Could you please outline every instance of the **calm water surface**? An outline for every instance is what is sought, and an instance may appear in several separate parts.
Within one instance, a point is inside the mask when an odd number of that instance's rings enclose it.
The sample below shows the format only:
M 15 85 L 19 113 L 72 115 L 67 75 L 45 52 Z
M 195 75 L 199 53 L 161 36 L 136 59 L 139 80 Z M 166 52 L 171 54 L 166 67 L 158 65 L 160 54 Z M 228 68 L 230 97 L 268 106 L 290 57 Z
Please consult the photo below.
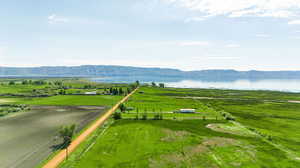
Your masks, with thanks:
M 224 81 L 220 80 L 216 81 L 210 80 L 209 81 L 205 80 L 189 80 L 185 79 L 167 78 L 125 78 L 94 78 L 90 80 L 98 82 L 122 83 L 129 83 L 133 82 L 137 80 L 148 83 L 154 81 L 157 83 L 161 82 L 166 84 L 167 87 L 188 88 L 209 88 L 226 89 L 249 90 L 273 90 L 277 91 L 296 92 L 300 92 L 300 80 L 290 79 L 278 79 L 256 80 L 250 80 L 240 79 L 228 81 Z
M 210 88 L 227 89 L 248 90 L 274 90 L 279 91 L 296 92 L 300 92 L 300 80 L 259 80 L 255 81 L 245 80 L 239 80 L 227 82 L 225 81 L 210 82 L 194 80 L 181 80 L 183 81 L 173 82 L 169 82 L 165 84 L 169 87 L 190 88 Z

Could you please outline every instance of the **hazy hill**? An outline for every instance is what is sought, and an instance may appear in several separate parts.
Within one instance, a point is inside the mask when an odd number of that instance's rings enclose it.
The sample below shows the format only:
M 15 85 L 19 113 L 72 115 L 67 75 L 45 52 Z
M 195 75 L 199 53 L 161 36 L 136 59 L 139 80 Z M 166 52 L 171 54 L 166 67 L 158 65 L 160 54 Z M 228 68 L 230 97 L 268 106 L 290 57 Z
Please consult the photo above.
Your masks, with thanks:
M 159 77 L 184 78 L 195 79 L 193 78 L 220 80 L 229 80 L 238 78 L 253 79 L 266 79 L 264 78 L 273 79 L 300 79 L 300 71 L 246 71 L 224 70 L 212 70 L 190 71 L 182 71 L 177 69 L 161 68 L 149 68 L 135 67 L 123 66 L 87 65 L 82 66 L 56 66 L 48 67 L 50 66 L 40 67 L 0 67 L 0 76 L 4 77 L 7 76 L 17 76 L 28 77 L 32 76 L 55 77 L 111 77 L 120 76 L 124 77 L 128 76 Z

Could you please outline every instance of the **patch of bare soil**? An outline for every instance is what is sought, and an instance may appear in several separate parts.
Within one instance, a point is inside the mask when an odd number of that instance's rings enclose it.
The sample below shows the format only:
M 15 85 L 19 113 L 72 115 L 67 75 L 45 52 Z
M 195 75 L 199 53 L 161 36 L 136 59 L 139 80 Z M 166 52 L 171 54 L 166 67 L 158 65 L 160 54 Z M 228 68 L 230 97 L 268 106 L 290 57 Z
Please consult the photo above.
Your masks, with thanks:
M 238 145 L 239 143 L 239 141 L 233 139 L 220 137 L 212 137 L 214 138 L 210 138 L 204 141 L 201 145 L 212 147 L 221 147 L 233 145 Z
M 196 159 L 200 156 L 199 155 L 210 153 L 213 147 L 222 147 L 236 145 L 240 145 L 240 142 L 236 140 L 228 138 L 216 137 L 212 137 L 214 138 L 208 138 L 204 140 L 201 144 L 195 146 L 191 146 L 185 147 L 180 151 L 168 154 L 161 155 L 158 159 L 153 159 L 153 158 L 149 160 L 150 164 L 148 165 L 152 168 L 160 167 L 163 165 L 172 165 L 172 167 L 182 167 L 184 163 L 188 163 L 189 165 L 193 165 L 193 160 Z M 218 164 L 211 162 L 208 164 L 213 168 L 218 168 Z
M 9 103 L 13 102 L 13 101 L 5 99 L 0 99 L 0 104 L 3 103 Z
M 189 132 L 185 131 L 173 131 L 169 129 L 164 129 L 163 131 L 166 135 L 165 137 L 161 138 L 161 141 L 168 142 L 172 142 L 177 140 L 181 140 L 184 139 L 185 136 L 190 134 Z
M 238 125 L 229 126 L 222 124 L 208 124 L 206 127 L 214 131 L 219 132 L 227 133 L 232 134 L 244 136 L 255 136 L 255 134 L 254 134 L 245 128 L 237 126 Z
M 176 98 L 187 99 L 217 99 L 219 98 L 209 97 L 178 97 Z
M 289 103 L 300 103 L 300 101 L 292 100 L 288 100 Z

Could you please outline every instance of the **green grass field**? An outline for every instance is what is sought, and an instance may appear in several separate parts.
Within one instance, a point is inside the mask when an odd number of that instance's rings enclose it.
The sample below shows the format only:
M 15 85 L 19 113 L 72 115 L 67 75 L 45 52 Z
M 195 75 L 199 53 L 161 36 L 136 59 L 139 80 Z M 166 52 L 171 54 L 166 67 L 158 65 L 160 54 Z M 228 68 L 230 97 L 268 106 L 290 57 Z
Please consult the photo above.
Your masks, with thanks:
M 85 79 L 79 78 L 36 78 L 28 79 L 14 78 L 8 79 L 0 79 L 0 104 L 11 103 L 17 104 L 40 105 L 92 105 L 107 106 L 111 106 L 121 99 L 125 95 L 104 95 L 104 90 L 111 87 L 118 88 L 122 88 L 125 92 L 129 86 L 128 84 L 116 84 L 96 83 Z M 97 91 L 98 95 L 85 95 L 85 93 L 92 91 Z M 33 82 L 44 82 L 41 84 L 37 84 Z M 63 90 L 66 92 L 63 94 L 59 94 Z M 26 80 L 27 84 L 21 84 Z M 14 84 L 10 84 L 11 81 Z
M 19 98 L 15 103 L 21 104 L 38 105 L 91 105 L 106 106 L 110 106 L 114 104 L 119 101 L 122 97 L 122 96 L 99 95 L 98 95 L 60 95 L 56 96 L 39 98 Z
M 132 96 L 126 104 L 127 107 L 134 107 L 132 111 L 122 114 L 123 119 L 115 121 L 111 126 L 106 129 L 100 128 L 95 139 L 89 139 L 89 143 L 83 145 L 72 155 L 70 160 L 62 164 L 61 168 L 98 167 L 118 167 L 122 168 L 131 167 L 212 167 L 226 168 L 237 167 L 262 168 L 295 168 L 300 167 L 299 147 L 300 142 L 299 127 L 300 104 L 286 102 L 290 100 L 300 100 L 300 94 L 268 91 L 246 91 L 230 90 L 196 89 L 159 88 L 141 87 L 137 93 Z M 196 108 L 197 114 L 175 114 L 171 112 L 183 108 Z M 227 121 L 220 116 L 222 112 L 230 113 L 236 121 Z M 141 114 L 148 113 L 148 120 L 135 120 L 136 113 Z M 163 113 L 165 120 L 152 120 L 154 113 Z M 204 121 L 201 116 L 207 116 Z
M 126 91 L 129 86 L 128 84 L 118 84 L 100 83 L 92 82 L 86 79 L 80 78 L 34 78 L 30 79 L 14 78 L 0 78 L 0 96 L 17 96 L 30 97 L 49 96 L 58 95 L 61 90 L 65 90 L 65 94 L 85 94 L 85 92 L 95 91 L 99 94 L 103 93 L 105 89 L 112 87 L 117 88 L 122 88 Z M 26 84 L 22 83 L 26 80 Z M 42 82 L 40 83 L 34 83 L 36 82 Z
M 300 134 L 298 133 L 300 128 L 300 104 L 296 103 L 280 102 L 268 102 L 260 101 L 250 102 L 245 100 L 243 101 L 225 101 L 217 100 L 212 101 L 208 101 L 208 102 L 222 108 L 236 117 L 237 121 L 248 127 L 254 128 L 260 132 L 267 135 L 271 136 L 273 142 L 281 146 L 283 150 L 289 150 L 297 156 L 294 156 L 300 158 Z
M 163 114 L 166 116 L 180 116 L 178 117 L 185 116 L 196 116 L 200 117 L 204 116 L 207 118 L 211 118 L 215 119 L 216 117 L 221 118 L 219 113 L 212 108 L 205 105 L 200 101 L 195 99 L 182 99 L 178 97 L 186 96 L 186 92 L 178 92 L 177 96 L 172 94 L 174 93 L 173 89 L 165 89 L 145 87 L 142 87 L 139 91 L 131 97 L 126 104 L 126 106 L 135 108 L 132 112 L 137 112 L 137 111 L 141 114 L 147 112 L 172 112 L 180 109 L 187 108 L 191 108 L 195 109 L 198 114 L 187 114 L 189 115 L 181 114 Z
M 152 120 L 143 121 L 125 120 L 119 120 L 112 125 L 102 136 L 98 137 L 96 142 L 89 151 L 82 155 L 78 161 L 75 156 L 60 166 L 66 168 L 72 167 L 76 168 L 84 167 L 88 168 L 101 167 L 118 167 L 122 168 L 137 167 L 151 167 L 155 168 L 160 167 L 201 167 L 205 168 L 210 167 L 249 167 L 253 168 L 266 167 L 283 168 L 300 166 L 298 162 L 290 160 L 286 155 L 271 145 L 254 136 L 244 136 L 214 131 L 206 127 L 209 123 L 217 123 L 214 121 L 188 120 L 177 121 L 169 120 L 154 121 Z M 224 124 L 225 121 L 219 121 L 218 124 Z

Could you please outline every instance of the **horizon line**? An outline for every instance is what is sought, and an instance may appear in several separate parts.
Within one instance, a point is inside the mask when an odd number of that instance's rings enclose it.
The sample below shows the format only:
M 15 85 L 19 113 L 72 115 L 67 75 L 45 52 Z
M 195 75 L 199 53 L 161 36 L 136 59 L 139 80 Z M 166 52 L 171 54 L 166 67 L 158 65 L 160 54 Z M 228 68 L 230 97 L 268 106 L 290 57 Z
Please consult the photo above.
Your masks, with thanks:
M 168 67 L 150 66 L 143 66 L 125 65 L 118 65 L 108 64 L 110 65 L 102 64 L 83 64 L 81 65 L 46 65 L 28 66 L 9 66 L 5 65 L 5 66 L 0 65 L 0 68 L 34 68 L 53 67 L 74 67 L 93 66 L 107 66 L 122 67 L 141 68 L 149 69 L 153 68 L 158 69 L 167 69 L 178 70 L 186 72 L 197 71 L 215 71 L 213 70 L 222 71 L 236 71 L 241 72 L 258 71 L 267 72 L 271 72 L 278 71 L 276 72 L 285 71 L 300 71 L 300 69 L 298 70 L 285 69 L 277 70 L 265 70 L 257 69 L 241 70 L 233 69 L 227 68 L 229 69 L 219 68 L 214 68 L 191 70 L 184 70 L 180 68 Z

